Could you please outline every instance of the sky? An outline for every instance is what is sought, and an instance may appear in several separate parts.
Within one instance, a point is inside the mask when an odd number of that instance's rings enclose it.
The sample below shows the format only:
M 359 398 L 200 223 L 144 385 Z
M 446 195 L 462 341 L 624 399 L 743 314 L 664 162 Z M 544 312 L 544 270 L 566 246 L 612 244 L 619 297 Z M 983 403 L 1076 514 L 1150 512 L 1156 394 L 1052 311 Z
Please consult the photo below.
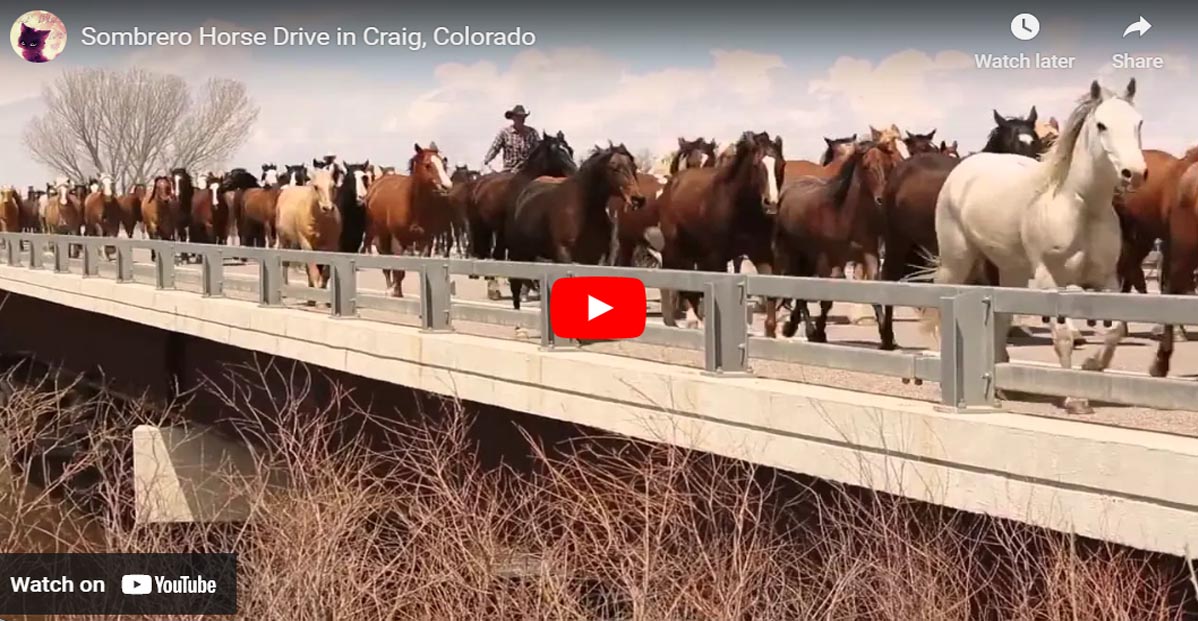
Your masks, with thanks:
M 743 0 L 718 3 L 546 2 L 485 2 L 366 3 L 295 0 L 280 4 L 215 1 L 155 9 L 121 1 L 45 3 L 68 26 L 68 44 L 54 62 L 31 65 L 14 54 L 0 53 L 0 131 L 0 183 L 41 184 L 52 174 L 27 156 L 20 139 L 24 125 L 39 112 L 41 90 L 67 68 L 140 68 L 180 75 L 197 86 L 210 76 L 242 80 L 262 112 L 244 145 L 225 167 L 306 161 L 332 151 L 347 160 L 402 165 L 417 144 L 435 140 L 452 162 L 477 168 L 495 134 L 505 123 L 503 111 L 518 103 L 532 111 L 528 124 L 550 132 L 563 131 L 577 152 L 610 139 L 639 152 L 667 153 L 681 136 L 714 138 L 722 144 L 749 129 L 783 135 L 787 159 L 817 158 L 825 137 L 838 137 L 895 123 L 902 129 L 959 141 L 962 153 L 979 149 L 992 125 L 993 108 L 1005 115 L 1025 115 L 1033 104 L 1042 116 L 1064 118 L 1093 78 L 1121 91 L 1130 76 L 1138 78 L 1137 106 L 1145 117 L 1144 146 L 1178 153 L 1198 141 L 1198 118 L 1189 107 L 1198 100 L 1198 43 L 1191 37 L 1198 23 L 1198 7 L 1168 6 L 1176 3 L 1044 2 L 960 9 L 962 2 L 883 2 L 824 3 L 825 9 L 804 8 L 804 3 Z M 416 52 L 403 47 L 339 46 L 213 46 L 91 47 L 82 45 L 82 29 L 197 32 L 200 27 L 272 33 L 274 26 L 310 31 L 417 30 L 430 40 L 433 28 L 527 31 L 537 36 L 530 47 L 430 47 Z M 1076 56 L 1071 70 L 983 70 L 976 68 L 975 53 Z M 1164 70 L 1114 70 L 1110 56 L 1121 53 L 1164 58 Z M 1037 15 L 1041 31 L 1033 41 L 1019 41 L 1009 32 L 1012 17 L 1025 10 Z M 1145 35 L 1121 38 L 1124 28 L 1142 15 L 1153 25 Z M 15 20 L 26 7 L 10 10 Z

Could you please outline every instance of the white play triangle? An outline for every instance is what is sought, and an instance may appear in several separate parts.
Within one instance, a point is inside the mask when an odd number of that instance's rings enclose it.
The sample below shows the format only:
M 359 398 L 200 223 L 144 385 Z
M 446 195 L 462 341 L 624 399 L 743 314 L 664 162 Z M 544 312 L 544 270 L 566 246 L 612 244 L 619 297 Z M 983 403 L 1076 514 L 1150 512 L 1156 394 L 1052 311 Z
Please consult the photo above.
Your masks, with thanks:
M 590 321 L 612 310 L 613 307 L 589 295 L 587 297 L 587 321 Z

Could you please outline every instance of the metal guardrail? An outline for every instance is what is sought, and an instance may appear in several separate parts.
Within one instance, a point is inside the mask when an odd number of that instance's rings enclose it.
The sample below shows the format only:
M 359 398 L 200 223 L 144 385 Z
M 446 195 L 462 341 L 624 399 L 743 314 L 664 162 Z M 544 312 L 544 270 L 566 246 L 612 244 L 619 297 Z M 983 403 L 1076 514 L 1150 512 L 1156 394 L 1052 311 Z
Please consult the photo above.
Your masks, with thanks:
M 729 375 L 748 372 L 750 357 L 885 375 L 940 384 L 942 403 L 953 408 L 993 406 L 998 388 L 1049 395 L 1085 397 L 1101 401 L 1169 409 L 1193 409 L 1198 402 L 1198 382 L 1108 371 L 1099 373 L 1022 363 L 995 363 L 995 316 L 1001 313 L 1179 324 L 1198 322 L 1198 297 L 1061 291 L 860 281 L 595 266 L 355 254 L 195 244 L 156 240 L 13 233 L 0 233 L 8 265 L 44 269 L 48 248 L 55 272 L 70 272 L 73 247 L 81 256 L 83 277 L 99 277 L 102 253 L 115 251 L 116 281 L 133 282 L 135 248 L 152 251 L 156 287 L 164 289 L 176 288 L 176 257 L 185 253 L 200 257 L 201 295 L 224 296 L 226 259 L 258 263 L 257 298 L 261 306 L 280 306 L 285 297 L 327 301 L 332 316 L 355 316 L 360 308 L 386 309 L 419 316 L 424 330 L 448 331 L 455 319 L 539 328 L 542 348 L 575 347 L 579 343 L 559 343 L 550 329 L 549 298 L 554 280 L 577 276 L 625 276 L 638 278 L 648 287 L 703 293 L 705 322 L 702 332 L 650 324 L 637 342 L 704 351 L 706 372 Z M 937 354 L 888 351 L 749 336 L 746 322 L 749 296 L 939 308 L 941 347 Z M 455 275 L 518 278 L 540 281 L 542 300 L 537 311 L 517 311 L 452 299 L 451 277 Z M 395 299 L 359 292 L 357 274 L 362 269 L 389 269 L 415 272 L 420 280 L 418 299 Z M 331 275 L 327 292 L 285 283 L 284 262 L 328 265 Z

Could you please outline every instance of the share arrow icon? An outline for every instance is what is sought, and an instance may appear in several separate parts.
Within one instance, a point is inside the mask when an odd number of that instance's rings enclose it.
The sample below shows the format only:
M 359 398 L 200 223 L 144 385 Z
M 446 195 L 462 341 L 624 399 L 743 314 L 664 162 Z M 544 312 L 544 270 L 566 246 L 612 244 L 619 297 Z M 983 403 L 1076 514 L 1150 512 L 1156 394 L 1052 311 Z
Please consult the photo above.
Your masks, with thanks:
M 1137 22 L 1135 22 L 1127 26 L 1122 36 L 1125 38 L 1130 34 L 1134 32 L 1142 37 L 1152 26 L 1145 17 L 1140 16 Z

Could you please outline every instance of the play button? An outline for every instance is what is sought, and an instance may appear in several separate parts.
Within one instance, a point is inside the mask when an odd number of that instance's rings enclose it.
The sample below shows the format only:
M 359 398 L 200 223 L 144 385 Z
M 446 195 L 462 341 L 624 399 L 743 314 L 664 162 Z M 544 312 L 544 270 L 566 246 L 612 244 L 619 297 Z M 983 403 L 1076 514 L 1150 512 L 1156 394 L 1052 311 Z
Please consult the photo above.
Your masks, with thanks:
M 587 320 L 591 321 L 598 317 L 603 315 L 613 309 L 613 307 L 592 296 L 588 295 L 587 298 Z

